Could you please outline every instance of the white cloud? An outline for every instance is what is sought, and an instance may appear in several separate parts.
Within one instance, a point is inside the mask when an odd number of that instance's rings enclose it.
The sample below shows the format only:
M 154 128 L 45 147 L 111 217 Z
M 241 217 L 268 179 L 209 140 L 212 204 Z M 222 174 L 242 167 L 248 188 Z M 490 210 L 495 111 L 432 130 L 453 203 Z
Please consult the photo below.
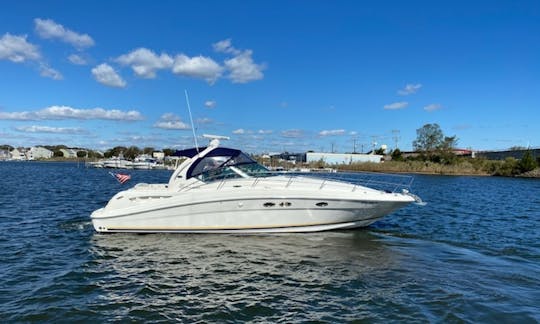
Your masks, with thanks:
M 38 18 L 34 19 L 35 29 L 39 36 L 45 39 L 58 39 L 71 45 L 79 49 L 87 48 L 94 45 L 94 40 L 87 34 L 80 34 L 66 28 L 50 19 L 43 19 Z
M 119 56 L 116 60 L 117 62 L 123 65 L 129 65 L 133 70 L 137 76 L 144 78 L 156 78 L 156 70 L 172 68 L 174 61 L 172 57 L 164 53 L 158 56 L 157 54 L 150 50 L 145 48 L 139 48 L 127 54 Z
M 258 134 L 264 135 L 268 135 L 273 133 L 273 131 L 271 130 L 264 130 L 262 129 L 258 131 Z
M 232 80 L 233 83 L 246 83 L 248 82 L 262 79 L 265 75 L 261 72 L 265 69 L 265 65 L 260 65 L 253 62 L 251 50 L 246 50 L 240 54 L 224 62 L 225 66 L 229 71 L 228 78 Z
M 325 137 L 326 136 L 338 136 L 345 135 L 346 131 L 343 129 L 338 129 L 336 130 L 324 130 L 320 132 L 319 131 L 319 136 Z
M 407 95 L 416 93 L 422 86 L 421 84 L 408 84 L 402 89 L 398 90 L 398 94 L 403 95 Z
M 76 128 L 68 127 L 64 128 L 62 127 L 58 127 L 40 126 L 35 125 L 31 126 L 22 126 L 14 128 L 18 131 L 33 133 L 51 133 L 74 134 L 82 134 L 87 132 L 84 129 L 80 128 Z
M 213 120 L 209 118 L 200 118 L 195 121 L 198 124 L 210 124 L 214 123 L 214 120 Z
M 170 113 L 165 113 L 167 114 L 162 115 L 159 121 L 154 124 L 154 127 L 163 129 L 172 130 L 186 130 L 191 129 L 189 125 L 181 121 L 180 117 L 179 117 L 174 114 Z
M 358 135 L 358 132 L 356 131 L 351 131 L 350 130 L 349 135 L 354 136 Z
M 72 54 L 68 56 L 68 60 L 73 64 L 78 65 L 86 65 L 87 63 L 86 59 L 80 55 L 76 54 Z
M 102 108 L 84 109 L 79 109 L 66 106 L 52 106 L 36 111 L 8 112 L 0 112 L 0 120 L 59 120 L 70 119 L 91 120 L 89 119 L 104 120 L 131 121 L 143 120 L 143 116 L 137 111 L 123 111 L 115 109 L 106 110 Z
M 37 46 L 30 43 L 26 41 L 27 36 L 17 36 L 6 33 L 0 39 L 0 60 L 3 59 L 9 60 L 16 63 L 21 63 L 27 60 L 32 60 L 36 61 L 41 59 L 41 55 Z
M 224 64 L 229 72 L 227 77 L 232 80 L 233 83 L 246 83 L 248 82 L 262 79 L 264 76 L 262 72 L 266 67 L 264 64 L 255 64 L 252 58 L 253 51 L 248 49 L 246 50 L 239 50 L 232 46 L 231 39 L 226 39 L 213 44 L 213 47 L 216 52 L 224 53 L 233 55 L 232 58 L 225 60 Z
M 285 130 L 281 132 L 281 136 L 283 137 L 290 138 L 298 138 L 303 137 L 304 134 L 302 130 L 296 129 L 291 129 L 289 130 Z
M 43 63 L 41 63 L 40 66 L 40 74 L 41 76 L 51 78 L 55 80 L 62 80 L 63 78 L 62 74 L 56 70 Z
M 408 102 L 396 102 L 394 103 L 385 105 L 383 108 L 387 110 L 395 110 L 402 109 L 408 106 Z
M 214 100 L 207 100 L 206 102 L 205 100 L 204 106 L 207 108 L 212 109 L 216 107 L 217 106 L 217 102 Z
M 426 106 L 425 105 L 424 110 L 425 110 L 429 112 L 430 112 L 441 109 L 443 107 L 439 104 L 431 104 Z
M 199 56 L 193 57 L 189 57 L 183 54 L 175 56 L 174 63 L 172 69 L 173 73 L 180 75 L 191 77 L 204 79 L 210 84 L 215 83 L 221 76 L 223 72 L 223 67 L 222 67 L 212 59 L 208 57 Z
M 237 129 L 231 132 L 234 134 L 239 135 L 245 134 L 247 132 L 244 129 L 240 128 L 241 129 Z
M 104 63 L 95 67 L 91 70 L 92 74 L 97 81 L 105 85 L 113 87 L 118 87 L 122 88 L 126 86 L 126 83 L 121 77 L 110 65 Z
M 237 49 L 232 46 L 231 39 L 226 39 L 224 40 L 223 40 L 213 44 L 213 47 L 216 52 L 218 52 L 230 54 L 237 55 L 241 54 L 241 51 Z

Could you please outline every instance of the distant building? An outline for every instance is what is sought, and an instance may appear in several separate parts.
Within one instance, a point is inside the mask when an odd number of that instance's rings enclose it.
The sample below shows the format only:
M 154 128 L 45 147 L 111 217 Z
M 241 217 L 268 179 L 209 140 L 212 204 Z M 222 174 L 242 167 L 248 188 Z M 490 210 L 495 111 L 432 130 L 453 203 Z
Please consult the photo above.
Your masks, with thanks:
M 10 159 L 10 155 L 9 151 L 5 150 L 0 150 L 0 161 L 2 161 Z
M 24 148 L 20 147 L 21 148 L 17 148 L 13 149 L 10 153 L 12 161 L 13 160 L 21 160 L 19 161 L 25 160 L 27 159 L 26 155 L 26 151 L 28 151 Z
M 164 152 L 159 152 L 157 151 L 152 153 L 153 158 L 160 160 L 163 160 L 165 156 Z
M 306 162 L 306 153 L 295 153 L 283 152 L 285 153 L 271 154 L 270 157 L 272 159 L 277 159 L 290 162 L 294 164 L 298 163 L 302 163 Z
M 62 153 L 64 158 L 76 158 L 77 156 L 77 150 L 67 148 L 69 149 L 60 149 L 60 150 Z
M 528 150 L 534 158 L 540 157 L 540 148 L 533 148 L 531 149 L 505 150 L 499 151 L 479 151 L 475 153 L 476 157 L 484 158 L 490 160 L 503 160 L 509 157 L 512 157 L 516 159 L 521 159 Z
M 35 147 L 29 148 L 31 149 L 26 152 L 26 156 L 28 160 L 43 159 L 49 159 L 53 157 L 54 152 L 43 147 L 39 147 Z
M 383 160 L 384 156 L 383 155 L 371 154 L 344 153 L 327 153 L 308 152 L 306 155 L 306 163 L 322 161 L 328 164 L 348 164 L 360 162 L 366 162 L 379 163 Z

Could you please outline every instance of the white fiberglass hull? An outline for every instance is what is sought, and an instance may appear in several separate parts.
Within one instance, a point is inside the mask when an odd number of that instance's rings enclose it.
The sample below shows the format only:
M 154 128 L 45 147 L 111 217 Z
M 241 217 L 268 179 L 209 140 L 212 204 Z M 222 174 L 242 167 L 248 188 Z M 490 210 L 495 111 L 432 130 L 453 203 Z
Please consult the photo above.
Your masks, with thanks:
M 95 211 L 91 216 L 96 232 L 132 232 L 143 233 L 166 232 L 199 233 L 239 233 L 308 232 L 363 227 L 371 224 L 394 210 L 414 201 L 409 195 L 371 191 L 366 194 L 355 192 L 337 195 L 331 192 L 325 193 L 318 190 L 292 190 L 271 196 L 264 190 L 238 188 L 236 191 L 223 191 L 211 198 L 207 197 L 209 191 L 199 192 L 170 193 L 164 190 L 161 195 L 154 191 L 146 193 L 125 191 L 116 195 L 111 201 L 124 200 L 131 202 L 122 206 L 109 206 Z M 201 195 L 205 200 L 198 199 Z

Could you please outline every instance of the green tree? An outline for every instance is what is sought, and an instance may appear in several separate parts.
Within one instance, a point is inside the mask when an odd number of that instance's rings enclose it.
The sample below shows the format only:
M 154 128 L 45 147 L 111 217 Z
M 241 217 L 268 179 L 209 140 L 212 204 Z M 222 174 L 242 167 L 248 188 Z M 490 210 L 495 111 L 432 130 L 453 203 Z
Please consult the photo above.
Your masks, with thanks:
M 538 166 L 536 161 L 533 157 L 529 150 L 527 150 L 519 162 L 518 165 L 520 172 L 522 173 L 534 170 L 537 166 Z
M 156 150 L 152 147 L 145 147 L 143 150 L 143 154 L 153 155 L 151 154 Z
M 135 146 L 131 146 L 123 153 L 125 158 L 133 160 L 136 157 L 141 154 L 141 150 L 137 147 Z
M 78 158 L 82 158 L 87 157 L 88 154 L 87 151 L 83 150 L 78 150 L 76 154 Z
M 396 149 L 392 151 L 391 156 L 393 161 L 403 161 L 403 155 L 399 148 L 396 148 Z
M 176 150 L 169 148 L 165 148 L 162 150 L 165 156 L 172 156 L 176 151 Z
M 124 153 L 127 149 L 127 148 L 122 146 L 118 146 L 108 150 L 104 153 L 104 155 L 107 159 L 108 158 L 115 156 L 119 156 L 119 155 Z
M 442 145 L 444 137 L 441 129 L 438 124 L 434 123 L 435 124 L 426 124 L 422 127 L 416 130 L 417 138 L 413 142 L 413 146 L 415 150 L 424 153 L 430 154 Z

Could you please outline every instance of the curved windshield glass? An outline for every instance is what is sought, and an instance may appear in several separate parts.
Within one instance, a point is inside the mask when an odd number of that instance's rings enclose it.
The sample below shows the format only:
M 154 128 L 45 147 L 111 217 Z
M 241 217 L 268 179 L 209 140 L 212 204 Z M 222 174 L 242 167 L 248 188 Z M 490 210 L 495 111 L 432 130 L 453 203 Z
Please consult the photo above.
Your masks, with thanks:
M 218 153 L 222 155 L 213 155 L 212 152 L 193 165 L 187 174 L 187 178 L 196 177 L 200 180 L 205 182 L 229 178 L 250 177 L 259 177 L 269 175 L 269 171 L 263 166 L 259 164 L 244 153 L 237 150 L 228 150 L 224 149 Z

